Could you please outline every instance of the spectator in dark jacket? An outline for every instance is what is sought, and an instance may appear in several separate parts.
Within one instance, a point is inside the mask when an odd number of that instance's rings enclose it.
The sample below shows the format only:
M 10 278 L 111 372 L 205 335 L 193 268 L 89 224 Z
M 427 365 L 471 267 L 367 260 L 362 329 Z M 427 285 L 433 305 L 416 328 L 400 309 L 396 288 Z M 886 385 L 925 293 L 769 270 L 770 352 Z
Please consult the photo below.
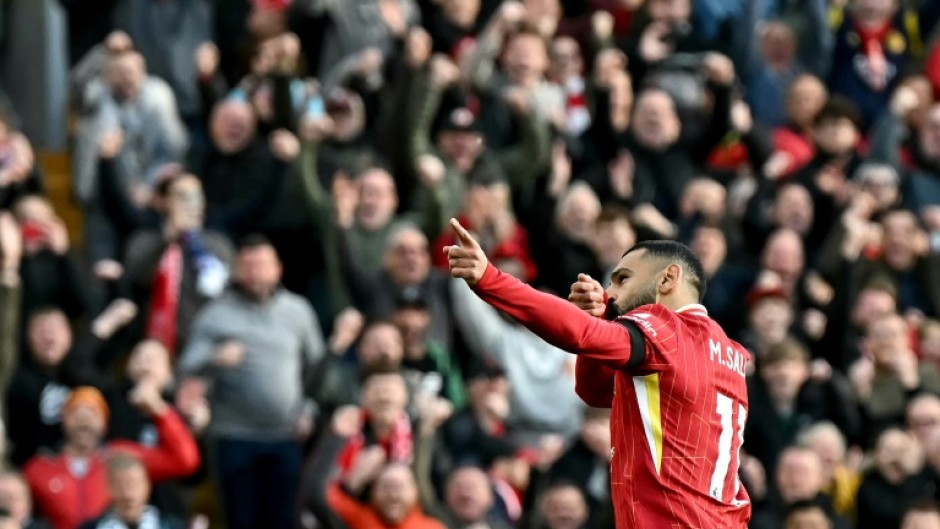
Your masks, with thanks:
M 102 344 L 134 316 L 133 308 L 118 302 L 94 321 L 90 330 L 81 332 L 75 341 L 65 314 L 58 308 L 51 307 L 35 311 L 27 325 L 26 346 L 29 353 L 13 377 L 8 404 L 11 424 L 17 425 L 10 429 L 10 438 L 13 445 L 12 461 L 16 464 L 23 464 L 40 449 L 55 449 L 63 438 L 60 428 L 61 412 L 72 389 L 80 385 L 101 383 L 100 375 L 94 366 L 95 357 Z
M 205 200 L 199 180 L 194 175 L 180 174 L 166 181 L 165 210 L 161 228 L 137 232 L 131 238 L 127 246 L 121 287 L 122 295 L 140 307 L 140 317 L 134 338 L 156 339 L 175 355 L 188 338 L 193 319 L 198 310 L 210 300 L 220 295 L 227 284 L 234 251 L 230 242 L 224 235 L 203 228 L 204 220 Z
M 447 447 L 446 451 L 453 463 L 467 463 L 488 466 L 498 458 L 513 455 L 518 448 L 506 438 L 506 428 L 505 421 L 509 414 L 509 390 L 505 371 L 499 366 L 489 363 L 479 363 L 468 377 L 468 386 L 469 406 L 456 414 L 442 427 L 443 441 L 442 445 Z

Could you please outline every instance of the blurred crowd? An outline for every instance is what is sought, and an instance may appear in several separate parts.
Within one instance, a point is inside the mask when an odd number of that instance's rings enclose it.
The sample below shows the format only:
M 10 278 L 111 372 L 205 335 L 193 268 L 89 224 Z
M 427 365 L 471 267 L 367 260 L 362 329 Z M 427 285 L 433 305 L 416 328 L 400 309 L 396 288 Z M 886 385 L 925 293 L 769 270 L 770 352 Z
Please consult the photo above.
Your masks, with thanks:
M 454 242 L 446 221 L 454 216 L 473 232 L 498 268 L 563 298 L 580 272 L 604 281 L 625 250 L 640 240 L 669 238 L 688 243 L 705 265 L 709 314 L 750 351 L 750 408 L 739 472 L 754 505 L 754 529 L 940 529 L 940 97 L 939 0 L 59 0 L 68 17 L 71 189 L 83 226 L 67 226 L 56 211 L 17 108 L 0 93 L 0 404 L 3 408 L 0 529 L 228 528 L 233 529 L 611 529 L 609 410 L 585 407 L 574 392 L 574 356 L 551 346 L 479 300 L 463 282 L 450 280 L 441 248 Z

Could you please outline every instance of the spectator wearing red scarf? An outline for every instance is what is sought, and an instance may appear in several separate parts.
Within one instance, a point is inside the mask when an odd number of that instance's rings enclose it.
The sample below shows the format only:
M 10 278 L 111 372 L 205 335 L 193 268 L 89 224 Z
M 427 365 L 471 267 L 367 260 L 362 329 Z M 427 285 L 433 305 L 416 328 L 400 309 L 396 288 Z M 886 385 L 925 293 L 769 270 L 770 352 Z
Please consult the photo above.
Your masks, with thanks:
M 409 396 L 405 380 L 397 370 L 385 369 L 378 369 L 366 375 L 362 388 L 361 399 L 363 407 L 361 414 L 361 429 L 349 438 L 343 450 L 339 455 L 337 463 L 343 474 L 347 475 L 357 464 L 362 453 L 372 447 L 377 446 L 381 447 L 388 462 L 393 462 L 409 464 L 413 457 L 413 445 L 411 421 L 406 411 Z
M 940 5 L 936 2 L 924 2 L 918 11 L 898 9 L 898 0 L 864 0 L 855 2 L 851 13 L 847 13 L 837 26 L 829 82 L 832 92 L 850 98 L 860 109 L 866 129 L 887 106 L 892 92 L 897 85 L 911 59 L 923 55 L 921 39 L 931 34 L 940 16 Z

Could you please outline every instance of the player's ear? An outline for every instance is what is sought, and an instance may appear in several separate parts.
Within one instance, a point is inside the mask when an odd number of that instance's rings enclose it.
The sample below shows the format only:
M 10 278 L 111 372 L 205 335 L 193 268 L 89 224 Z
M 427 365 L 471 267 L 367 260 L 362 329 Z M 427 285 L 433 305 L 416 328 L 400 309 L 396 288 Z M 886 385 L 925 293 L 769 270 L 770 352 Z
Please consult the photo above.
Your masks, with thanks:
M 661 295 L 667 295 L 677 288 L 682 278 L 680 265 L 675 264 L 670 264 L 663 272 L 660 278 L 657 286 L 658 290 Z

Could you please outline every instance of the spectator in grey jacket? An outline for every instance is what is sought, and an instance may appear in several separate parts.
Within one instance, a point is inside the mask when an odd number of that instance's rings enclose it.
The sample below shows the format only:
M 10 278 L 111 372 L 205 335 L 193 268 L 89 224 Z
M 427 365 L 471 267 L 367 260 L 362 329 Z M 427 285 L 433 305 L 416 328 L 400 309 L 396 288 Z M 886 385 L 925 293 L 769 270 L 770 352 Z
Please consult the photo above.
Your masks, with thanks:
M 209 396 L 213 417 L 208 430 L 214 439 L 219 483 L 229 529 L 266 527 L 273 529 L 292 529 L 302 463 L 302 441 L 312 432 L 315 404 L 305 398 L 307 376 L 323 354 L 325 346 L 315 315 L 305 300 L 280 288 L 281 266 L 275 250 L 267 240 L 255 235 L 243 242 L 236 258 L 234 288 L 204 308 L 196 318 L 190 342 L 178 365 L 184 377 L 205 376 L 212 382 Z
M 187 146 L 187 136 L 177 110 L 177 102 L 169 85 L 161 78 L 148 74 L 146 61 L 141 54 L 131 49 L 112 50 L 104 44 L 93 50 L 78 69 L 75 81 L 80 112 L 83 116 L 79 125 L 78 143 L 76 147 L 76 193 L 84 202 L 96 198 L 96 182 L 95 175 L 100 141 L 105 133 L 120 130 L 125 138 L 119 157 L 122 178 L 151 185 L 160 167 L 165 163 L 181 161 Z
M 188 121 L 199 116 L 201 102 L 197 84 L 197 71 L 194 50 L 212 38 L 214 4 L 213 0 L 169 0 L 157 2 L 146 0 L 118 0 L 113 17 L 116 27 L 127 32 L 152 68 L 154 74 L 166 80 L 172 88 L 180 107 L 180 114 Z
M 120 253 L 120 238 L 116 229 L 117 219 L 110 218 L 99 206 L 103 199 L 99 195 L 97 168 L 99 149 L 105 135 L 119 131 L 124 139 L 115 161 L 115 170 L 120 181 L 128 187 L 135 202 L 142 205 L 148 201 L 161 169 L 167 164 L 181 161 L 187 145 L 186 133 L 177 111 L 176 100 L 170 87 L 161 79 L 148 75 L 144 57 L 132 50 L 109 52 L 103 47 L 90 53 L 103 55 L 104 77 L 91 80 L 83 89 L 75 155 L 74 189 L 77 197 L 88 209 L 87 225 L 90 259 L 96 263 L 103 260 L 114 260 Z

